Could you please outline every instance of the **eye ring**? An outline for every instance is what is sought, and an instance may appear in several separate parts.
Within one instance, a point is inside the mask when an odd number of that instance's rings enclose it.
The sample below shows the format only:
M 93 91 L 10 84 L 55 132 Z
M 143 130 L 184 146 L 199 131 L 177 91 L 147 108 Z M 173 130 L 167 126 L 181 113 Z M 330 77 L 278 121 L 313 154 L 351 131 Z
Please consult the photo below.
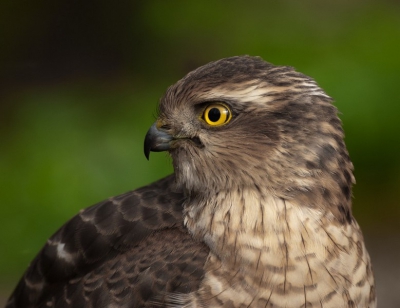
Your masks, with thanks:
M 215 103 L 208 105 L 205 109 L 202 118 L 208 125 L 213 126 L 220 126 L 226 124 L 230 121 L 232 117 L 232 113 L 229 107 L 226 105 L 222 103 Z

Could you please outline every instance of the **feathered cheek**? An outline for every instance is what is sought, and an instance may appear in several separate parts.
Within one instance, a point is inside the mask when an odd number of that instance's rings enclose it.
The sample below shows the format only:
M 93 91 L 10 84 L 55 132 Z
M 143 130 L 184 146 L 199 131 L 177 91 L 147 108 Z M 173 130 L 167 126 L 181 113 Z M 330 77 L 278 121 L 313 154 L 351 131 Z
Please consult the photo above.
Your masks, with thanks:
M 178 184 L 181 185 L 189 190 L 197 190 L 201 187 L 203 187 L 204 177 L 204 170 L 199 163 L 201 160 L 194 154 L 184 149 L 180 149 L 171 153 L 175 173 Z
M 187 150 L 180 148 L 171 151 L 171 156 L 173 160 L 173 164 L 175 172 L 180 176 L 185 178 L 189 176 L 193 173 L 191 163 L 192 159 L 190 156 L 190 152 L 189 154 Z

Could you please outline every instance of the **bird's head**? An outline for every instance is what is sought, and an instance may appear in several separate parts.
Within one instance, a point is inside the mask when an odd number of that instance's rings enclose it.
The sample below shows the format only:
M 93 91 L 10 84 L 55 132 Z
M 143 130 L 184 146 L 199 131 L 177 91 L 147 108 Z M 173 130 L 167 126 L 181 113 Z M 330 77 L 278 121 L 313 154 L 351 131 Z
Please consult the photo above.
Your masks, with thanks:
M 350 206 L 351 187 L 353 180 L 352 167 L 343 139 L 341 123 L 337 116 L 337 110 L 331 103 L 331 98 L 310 78 L 287 66 L 275 66 L 264 61 L 260 57 L 239 56 L 212 62 L 191 72 L 168 89 L 160 102 L 158 119 L 148 132 L 145 141 L 145 153 L 148 158 L 150 151 L 167 151 L 171 154 L 178 183 L 189 192 L 198 193 L 204 192 L 213 193 L 223 190 L 239 189 L 248 186 L 268 191 L 280 198 L 298 198 L 311 205 L 322 198 L 339 199 Z

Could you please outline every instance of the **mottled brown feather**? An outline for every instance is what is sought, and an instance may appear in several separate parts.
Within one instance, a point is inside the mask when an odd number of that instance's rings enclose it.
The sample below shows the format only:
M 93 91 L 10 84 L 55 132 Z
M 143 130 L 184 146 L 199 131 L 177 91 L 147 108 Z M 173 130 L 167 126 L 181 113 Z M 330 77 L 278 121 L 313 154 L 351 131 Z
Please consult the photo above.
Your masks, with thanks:
M 110 199 L 83 210 L 55 233 L 31 264 L 12 295 L 6 307 L 95 307 L 99 308 L 114 304 L 118 306 L 141 307 L 152 306 L 152 302 L 162 304 L 166 293 L 173 292 L 187 293 L 197 289 L 204 274 L 203 266 L 209 250 L 204 244 L 194 241 L 183 227 L 182 212 L 183 195 L 173 187 L 174 180 L 172 175 L 155 183 Z M 72 259 L 68 262 L 57 254 L 57 248 L 60 243 L 65 243 L 63 249 Z

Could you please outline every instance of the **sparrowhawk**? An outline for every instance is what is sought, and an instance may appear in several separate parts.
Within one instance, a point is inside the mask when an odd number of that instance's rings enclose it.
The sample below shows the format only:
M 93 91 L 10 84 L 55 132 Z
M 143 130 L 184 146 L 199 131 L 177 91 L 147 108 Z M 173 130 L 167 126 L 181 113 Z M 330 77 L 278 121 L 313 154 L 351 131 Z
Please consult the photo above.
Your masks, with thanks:
M 312 307 L 376 307 L 374 280 L 370 261 L 360 229 L 351 211 L 353 168 L 344 141 L 342 126 L 331 98 L 310 78 L 286 66 L 274 66 L 258 57 L 238 56 L 209 63 L 191 72 L 168 89 L 160 102 L 158 118 L 145 137 L 144 150 L 148 158 L 150 151 L 167 151 L 172 158 L 174 174 L 149 185 L 102 202 L 81 211 L 54 234 L 32 262 L 9 299 L 7 307 L 283 307 L 289 308 Z

